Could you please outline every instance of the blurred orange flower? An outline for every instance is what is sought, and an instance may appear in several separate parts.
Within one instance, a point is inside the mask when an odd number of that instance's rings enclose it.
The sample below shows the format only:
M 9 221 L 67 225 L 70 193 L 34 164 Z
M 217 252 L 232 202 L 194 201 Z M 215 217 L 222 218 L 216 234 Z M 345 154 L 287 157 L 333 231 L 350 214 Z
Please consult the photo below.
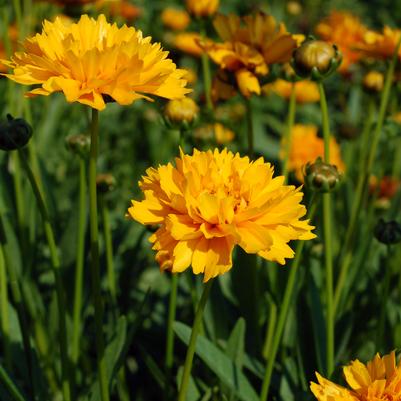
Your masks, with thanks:
M 331 14 L 321 21 L 316 27 L 315 31 L 318 36 L 329 43 L 337 45 L 343 56 L 342 62 L 339 68 L 340 72 L 344 73 L 348 71 L 350 66 L 356 63 L 362 57 L 361 53 L 355 50 L 355 45 L 362 42 L 367 31 L 367 29 L 361 22 L 359 18 L 347 12 L 339 11 L 332 11 Z
M 8 35 L 10 42 L 12 52 L 13 51 L 15 51 L 17 47 L 18 41 L 18 31 L 16 25 L 10 25 L 8 29 Z M 0 69 L 0 73 L 4 73 L 8 72 L 8 67 L 4 64 L 1 61 L 2 60 L 6 59 L 8 56 L 6 50 L 7 50 L 5 44 L 0 39 Z
M 186 5 L 188 12 L 196 17 L 207 17 L 213 15 L 217 11 L 219 4 L 219 0 L 186 0 Z
M 229 72 L 234 75 L 237 88 L 245 97 L 249 97 L 252 93 L 261 94 L 261 89 L 258 77 L 266 75 L 269 70 L 269 65 L 275 63 L 283 63 L 289 61 L 293 50 L 296 46 L 296 42 L 286 30 L 283 24 L 278 25 L 272 16 L 259 13 L 241 18 L 232 14 L 228 16 L 218 15 L 214 20 L 214 27 L 224 43 L 214 43 L 204 46 L 209 56 L 221 69 Z
M 371 194 L 376 193 L 378 199 L 384 199 L 388 200 L 394 197 L 400 187 L 400 180 L 396 178 L 388 176 L 384 176 L 379 182 L 375 176 L 371 176 L 369 180 L 369 190 Z
M 112 1 L 108 1 L 107 3 L 109 14 L 113 17 L 121 17 L 130 22 L 137 18 L 142 14 L 142 10 L 127 0 L 114 0 Z
M 183 32 L 175 35 L 173 41 L 173 46 L 177 49 L 183 52 L 197 57 L 201 56 L 204 51 L 200 45 L 202 43 L 202 39 L 200 34 L 195 32 Z M 210 39 L 204 39 L 205 44 L 211 43 Z
M 168 7 L 163 10 L 161 14 L 161 19 L 164 26 L 173 30 L 182 31 L 180 30 L 185 30 L 188 26 L 190 22 L 190 17 L 186 11 L 174 8 Z
M 306 103 L 311 103 L 316 102 L 320 100 L 320 96 L 317 84 L 312 81 L 302 80 L 304 81 L 298 81 L 294 83 L 295 87 L 295 94 L 296 102 L 301 104 Z M 265 94 L 274 93 L 288 100 L 290 97 L 293 83 L 282 79 L 278 79 L 272 83 L 264 85 L 262 89 Z
M 322 138 L 318 137 L 318 128 L 313 125 L 294 124 L 291 134 L 291 143 L 288 164 L 289 170 L 294 172 L 296 177 L 299 182 L 303 182 L 303 170 L 305 165 L 309 162 L 314 162 L 319 156 L 324 157 L 324 142 Z M 346 169 L 341 157 L 340 148 L 335 139 L 331 136 L 330 145 L 330 163 L 336 165 L 340 172 L 344 172 Z M 284 158 L 285 147 L 283 146 L 280 154 L 280 158 Z

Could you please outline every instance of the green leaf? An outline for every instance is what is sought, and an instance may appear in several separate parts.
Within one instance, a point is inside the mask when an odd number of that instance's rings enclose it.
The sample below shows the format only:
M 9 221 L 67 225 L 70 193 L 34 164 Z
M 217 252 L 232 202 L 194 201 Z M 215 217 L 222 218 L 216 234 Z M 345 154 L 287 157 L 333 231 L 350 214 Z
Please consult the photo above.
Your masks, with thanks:
M 243 318 L 239 318 L 236 323 L 231 333 L 227 343 L 226 350 L 226 355 L 241 369 L 243 365 L 244 355 L 244 347 L 245 337 L 246 323 Z
M 246 377 L 229 357 L 225 355 L 222 351 L 209 341 L 202 336 L 197 336 L 196 353 L 203 361 L 218 377 L 224 384 L 231 388 L 238 397 L 244 401 L 258 401 L 258 396 Z M 184 343 L 188 345 L 191 333 L 191 328 L 184 324 L 179 322 L 174 322 L 174 330 L 177 335 Z

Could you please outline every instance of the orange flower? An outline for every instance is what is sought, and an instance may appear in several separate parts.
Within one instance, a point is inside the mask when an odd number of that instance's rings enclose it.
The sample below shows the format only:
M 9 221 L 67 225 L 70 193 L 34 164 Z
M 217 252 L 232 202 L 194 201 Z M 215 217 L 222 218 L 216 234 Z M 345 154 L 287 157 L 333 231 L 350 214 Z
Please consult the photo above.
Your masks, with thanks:
M 398 190 L 400 186 L 400 180 L 393 177 L 384 176 L 379 183 L 375 176 L 371 176 L 369 183 L 369 191 L 372 195 L 377 192 L 377 199 L 384 199 L 388 200 L 394 197 Z
M 317 136 L 318 128 L 313 125 L 309 125 L 295 124 L 291 133 L 291 144 L 288 163 L 289 169 L 290 171 L 294 171 L 296 177 L 299 182 L 303 182 L 303 167 L 309 162 L 314 162 L 319 156 L 324 157 L 324 143 L 323 139 Z M 331 136 L 330 143 L 330 163 L 336 165 L 339 171 L 341 172 L 345 171 L 345 167 L 341 157 L 340 148 L 335 139 Z M 284 145 L 280 156 L 284 159 Z
M 364 34 L 363 40 L 356 44 L 355 47 L 359 50 L 361 54 L 376 59 L 390 59 L 393 55 L 395 51 L 399 38 L 400 38 L 401 30 L 397 29 L 393 29 L 385 25 L 381 34 L 373 31 L 369 31 Z M 398 56 L 401 60 L 401 49 L 399 49 Z
M 186 0 L 186 6 L 189 12 L 190 13 L 196 17 L 207 17 L 212 15 L 217 11 L 219 4 L 219 0 Z
M 316 83 L 312 81 L 299 81 L 294 83 L 295 87 L 295 94 L 296 102 L 301 104 L 305 103 L 309 103 L 316 102 L 320 100 L 320 96 L 318 88 Z M 288 100 L 290 97 L 293 83 L 287 81 L 282 79 L 279 79 L 272 83 L 264 85 L 262 89 L 265 94 L 275 93 L 284 98 Z
M 190 18 L 187 12 L 174 8 L 169 7 L 164 9 L 161 15 L 161 19 L 163 23 L 163 25 L 170 29 L 178 31 L 185 30 L 188 26 L 190 22 Z
M 232 14 L 228 16 L 218 15 L 214 20 L 214 27 L 224 43 L 214 43 L 204 46 L 210 58 L 224 70 L 229 71 L 234 77 L 237 88 L 244 96 L 249 97 L 252 93 L 260 94 L 261 90 L 258 77 L 266 75 L 269 70 L 269 65 L 275 63 L 283 63 L 290 60 L 292 51 L 296 46 L 296 41 L 287 33 L 283 24 L 278 25 L 272 16 L 259 13 L 254 15 L 246 16 L 242 18 Z
M 108 6 L 110 15 L 114 17 L 121 17 L 128 21 L 132 21 L 137 18 L 142 14 L 142 10 L 130 2 L 126 0 L 110 1 Z
M 173 42 L 173 46 L 177 49 L 183 52 L 191 55 L 197 57 L 201 56 L 204 51 L 200 45 L 202 41 L 200 34 L 195 32 L 183 32 L 175 35 Z M 211 43 L 210 39 L 205 39 L 205 44 Z
M 339 68 L 340 72 L 344 73 L 348 71 L 351 65 L 355 64 L 362 57 L 361 53 L 355 50 L 355 44 L 362 41 L 368 29 L 360 22 L 359 18 L 347 12 L 339 11 L 332 11 L 331 14 L 318 24 L 315 30 L 316 34 L 320 36 L 324 40 L 333 44 L 337 45 L 343 56 L 342 62 Z

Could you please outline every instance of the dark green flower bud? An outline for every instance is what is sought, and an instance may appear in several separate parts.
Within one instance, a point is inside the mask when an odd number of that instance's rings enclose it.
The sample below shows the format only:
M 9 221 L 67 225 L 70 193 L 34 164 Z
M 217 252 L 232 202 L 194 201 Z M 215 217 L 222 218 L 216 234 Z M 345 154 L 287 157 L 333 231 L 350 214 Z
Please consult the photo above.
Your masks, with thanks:
M 313 163 L 308 163 L 305 167 L 305 184 L 313 190 L 321 193 L 330 192 L 337 188 L 341 180 L 341 175 L 338 171 L 337 167 L 333 165 L 323 162 L 320 157 Z
M 303 78 L 309 78 L 318 81 L 324 79 L 335 71 L 341 63 L 342 57 L 336 46 L 323 41 L 311 39 L 309 38 L 301 44 L 301 46 L 294 50 L 292 62 L 293 67 L 297 74 Z
M 377 240 L 387 245 L 395 244 L 401 241 L 401 226 L 397 221 L 393 221 L 386 222 L 381 218 L 374 229 L 374 235 Z
M 102 194 L 106 194 L 107 193 L 113 191 L 116 185 L 116 181 L 113 175 L 107 173 L 105 174 L 99 174 L 96 179 L 96 181 L 97 191 Z
M 3 123 L 0 123 L 0 149 L 2 150 L 9 151 L 19 149 L 25 146 L 29 141 L 32 135 L 32 128 L 24 119 L 20 118 L 15 119 L 9 114 L 7 114 L 7 121 Z
M 80 156 L 81 157 L 87 157 L 89 153 L 90 149 L 90 138 L 88 135 L 78 134 L 76 135 L 71 135 L 66 138 L 66 145 L 69 150 L 74 153 Z

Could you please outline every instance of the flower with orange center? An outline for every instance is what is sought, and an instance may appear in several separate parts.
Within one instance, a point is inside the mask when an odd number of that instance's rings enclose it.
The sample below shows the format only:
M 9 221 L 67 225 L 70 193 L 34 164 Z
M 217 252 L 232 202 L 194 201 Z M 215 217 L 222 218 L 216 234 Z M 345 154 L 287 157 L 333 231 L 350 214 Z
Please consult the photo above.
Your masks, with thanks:
M 350 66 L 358 62 L 362 55 L 361 53 L 355 50 L 355 44 L 362 41 L 367 31 L 367 29 L 361 22 L 359 18 L 347 12 L 339 11 L 332 11 L 330 15 L 321 21 L 317 26 L 315 30 L 316 34 L 321 38 L 326 41 L 337 46 L 342 54 L 342 62 L 339 68 L 340 72 L 345 73 L 349 70 Z
M 196 17 L 207 17 L 212 15 L 215 14 L 218 8 L 219 4 L 219 0 L 186 0 L 186 6 L 189 13 Z
M 173 30 L 180 31 L 185 30 L 188 26 L 190 22 L 190 18 L 187 12 L 174 8 L 168 7 L 162 11 L 161 16 L 162 21 L 164 26 Z
M 313 125 L 309 125 L 295 124 L 291 132 L 291 143 L 288 164 L 289 170 L 294 172 L 296 177 L 299 182 L 303 182 L 303 174 L 304 166 L 309 162 L 313 163 L 318 157 L 324 157 L 324 142 L 322 138 L 318 137 L 318 128 Z M 344 172 L 346 169 L 341 157 L 340 148 L 335 139 L 331 136 L 330 141 L 330 164 L 335 164 L 340 172 Z M 285 145 L 280 155 L 284 159 L 284 153 Z
M 306 103 L 311 103 L 316 102 L 320 100 L 320 96 L 317 84 L 315 82 L 306 80 L 300 81 L 294 83 L 281 79 L 279 79 L 270 84 L 263 85 L 263 92 L 267 94 L 274 93 L 288 100 L 290 98 L 292 89 L 292 85 L 294 85 L 295 95 L 296 102 L 301 104 Z
M 154 95 L 170 99 L 180 99 L 191 90 L 186 89 L 185 71 L 178 69 L 158 43 L 152 44 L 150 37 L 143 38 L 142 32 L 125 25 L 120 28 L 107 22 L 105 16 L 101 14 L 96 21 L 84 14 L 77 23 L 67 24 L 57 17 L 54 22 L 44 21 L 43 32 L 23 41 L 25 52 L 18 52 L 8 61 L 3 62 L 14 71 L 6 77 L 25 85 L 41 85 L 29 92 L 27 96 L 48 95 L 54 92 L 63 92 L 68 102 L 79 102 L 100 110 L 105 109 L 105 100 L 115 101 L 125 106 L 139 99 L 152 100 L 146 95 Z
M 276 63 L 283 63 L 289 61 L 293 50 L 296 46 L 296 41 L 287 33 L 283 24 L 278 25 L 272 16 L 259 13 L 241 18 L 232 14 L 228 16 L 218 15 L 214 20 L 214 27 L 224 43 L 214 43 L 204 46 L 209 56 L 220 68 L 229 72 L 234 75 L 237 87 L 244 96 L 249 97 L 252 93 L 260 94 L 261 90 L 258 77 L 266 75 L 269 70 L 269 65 Z
M 400 29 L 393 29 L 385 25 L 381 34 L 373 31 L 369 31 L 364 34 L 363 40 L 355 44 L 355 48 L 360 52 L 362 56 L 366 56 L 371 57 L 375 59 L 391 59 L 396 49 L 397 44 L 400 37 L 401 31 Z M 401 47 L 398 51 L 398 58 L 401 59 Z
M 226 272 L 232 267 L 232 253 L 234 246 L 238 245 L 248 253 L 256 253 L 263 258 L 285 264 L 285 258 L 292 258 L 295 254 L 288 245 L 289 241 L 297 239 L 307 240 L 315 237 L 307 220 L 299 220 L 306 214 L 306 208 L 300 204 L 303 195 L 299 188 L 283 185 L 284 177 L 273 177 L 273 167 L 261 158 L 252 162 L 246 157 L 227 151 L 227 149 L 202 152 L 195 149 L 192 155 L 183 155 L 182 150 L 175 167 L 171 163 L 154 168 L 149 168 L 139 184 L 145 198 L 141 201 L 133 201 L 127 216 L 143 224 L 159 225 L 158 229 L 150 238 L 161 270 L 167 270 L 175 273 L 184 271 L 191 266 L 195 274 L 204 273 L 204 282 Z
M 324 378 L 318 373 L 316 373 L 318 383 L 312 382 L 310 387 L 312 392 L 319 401 L 401 401 L 401 368 L 400 363 L 396 364 L 395 353 L 393 350 L 391 353 L 382 357 L 378 354 L 370 361 L 366 365 L 358 360 L 354 360 L 348 365 L 343 368 L 343 373 L 349 388 L 338 385 Z

